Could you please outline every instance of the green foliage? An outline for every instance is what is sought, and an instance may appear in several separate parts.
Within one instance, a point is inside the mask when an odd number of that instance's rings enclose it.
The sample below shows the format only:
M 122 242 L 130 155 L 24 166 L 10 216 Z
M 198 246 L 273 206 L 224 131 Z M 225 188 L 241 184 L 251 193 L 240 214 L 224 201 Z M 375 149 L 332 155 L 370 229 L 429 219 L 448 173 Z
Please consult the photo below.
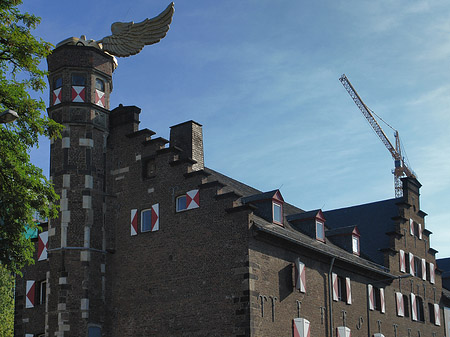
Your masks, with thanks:
M 14 279 L 12 275 L 0 264 L 0 337 L 13 337 L 14 321 Z
M 0 124 L 0 263 L 11 272 L 16 273 L 25 265 L 33 262 L 33 244 L 23 235 L 26 226 L 36 226 L 33 222 L 33 210 L 37 210 L 42 216 L 55 217 L 57 209 L 48 207 L 58 198 L 52 186 L 40 170 L 30 162 L 29 150 L 34 146 L 38 146 L 38 137 L 43 135 L 52 138 L 58 137 L 61 126 L 43 114 L 46 105 L 42 99 L 37 100 L 30 97 L 28 91 L 44 92 L 46 72 L 38 68 L 40 63 L 51 51 L 52 45 L 34 37 L 31 32 L 40 22 L 39 18 L 31 14 L 21 13 L 17 7 L 23 2 L 19 0 L 0 0 L 0 112 L 9 109 L 16 111 L 19 117 L 15 122 L 7 124 Z

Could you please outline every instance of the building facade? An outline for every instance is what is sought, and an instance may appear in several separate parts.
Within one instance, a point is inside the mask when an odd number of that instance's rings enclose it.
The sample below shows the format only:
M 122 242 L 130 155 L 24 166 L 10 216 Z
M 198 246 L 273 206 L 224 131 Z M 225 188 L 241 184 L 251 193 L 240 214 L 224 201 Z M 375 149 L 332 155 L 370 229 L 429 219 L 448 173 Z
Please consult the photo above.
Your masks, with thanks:
M 134 106 L 120 106 L 111 110 L 109 105 L 115 61 L 113 57 L 93 47 L 61 45 L 48 58 L 50 93 L 49 116 L 65 126 L 62 137 L 51 144 L 50 175 L 60 199 L 60 216 L 43 225 L 36 241 L 36 264 L 25 269 L 22 277 L 17 279 L 15 336 L 114 336 L 340 336 L 444 336 L 441 278 L 430 243 L 430 232 L 425 228 L 424 213 L 420 208 L 419 181 L 408 178 L 403 179 L 404 197 L 327 212 L 321 210 L 305 211 L 285 202 L 279 190 L 262 192 L 204 166 L 202 127 L 198 122 L 188 121 L 171 127 L 169 140 L 158 137 L 149 129 L 139 129 L 140 109 Z

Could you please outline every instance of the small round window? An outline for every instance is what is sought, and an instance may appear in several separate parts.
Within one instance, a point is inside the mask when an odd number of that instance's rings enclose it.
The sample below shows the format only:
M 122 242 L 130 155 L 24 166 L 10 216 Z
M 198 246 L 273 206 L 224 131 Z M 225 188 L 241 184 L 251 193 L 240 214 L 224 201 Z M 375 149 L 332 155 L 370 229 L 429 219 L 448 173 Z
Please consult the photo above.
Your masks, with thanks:
M 103 80 L 97 78 L 96 81 L 95 88 L 100 91 L 104 92 L 105 90 L 105 85 L 104 81 L 101 81 Z

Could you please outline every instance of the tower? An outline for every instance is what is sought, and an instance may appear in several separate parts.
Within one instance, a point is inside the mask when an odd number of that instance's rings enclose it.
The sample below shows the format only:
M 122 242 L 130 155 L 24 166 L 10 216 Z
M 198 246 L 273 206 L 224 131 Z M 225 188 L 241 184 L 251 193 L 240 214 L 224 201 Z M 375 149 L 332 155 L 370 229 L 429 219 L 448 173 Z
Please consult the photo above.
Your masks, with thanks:
M 48 59 L 50 94 L 49 116 L 64 126 L 62 137 L 51 144 L 50 173 L 56 191 L 60 196 L 60 216 L 49 224 L 48 256 L 50 269 L 47 275 L 47 285 L 46 332 L 48 336 L 101 336 L 102 325 L 104 321 L 105 291 L 105 253 L 106 255 L 104 222 L 105 202 L 105 160 L 106 142 L 108 134 L 109 100 L 112 89 L 112 74 L 116 65 L 115 58 L 97 48 L 87 46 L 63 44 L 55 49 Z

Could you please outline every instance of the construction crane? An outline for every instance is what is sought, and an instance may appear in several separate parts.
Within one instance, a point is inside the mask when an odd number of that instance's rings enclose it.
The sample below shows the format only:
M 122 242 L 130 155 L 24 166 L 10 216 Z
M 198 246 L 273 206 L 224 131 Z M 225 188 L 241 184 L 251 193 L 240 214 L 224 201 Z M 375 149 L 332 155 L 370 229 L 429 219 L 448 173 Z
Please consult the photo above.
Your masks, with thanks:
M 377 115 L 367 107 L 358 94 L 344 73 L 339 79 L 342 84 L 371 126 L 375 132 L 391 154 L 394 161 L 394 168 L 392 171 L 394 177 L 395 197 L 402 197 L 403 193 L 401 178 L 406 176 L 409 177 L 416 178 L 416 174 L 408 167 L 401 152 L 401 144 L 398 131 L 396 130 L 386 123 L 390 127 L 394 130 L 395 143 L 395 147 L 394 147 L 373 115 Z M 382 120 L 378 115 L 377 117 Z

